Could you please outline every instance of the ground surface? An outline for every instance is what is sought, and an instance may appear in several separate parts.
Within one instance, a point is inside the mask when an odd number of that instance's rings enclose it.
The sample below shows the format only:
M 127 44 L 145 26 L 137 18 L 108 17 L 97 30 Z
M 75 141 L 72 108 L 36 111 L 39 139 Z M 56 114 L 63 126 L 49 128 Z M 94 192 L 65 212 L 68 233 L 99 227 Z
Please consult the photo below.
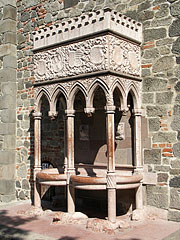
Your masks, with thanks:
M 52 220 L 53 216 L 43 216 L 33 217 L 24 215 L 19 213 L 27 210 L 31 208 L 30 202 L 26 202 L 20 203 L 15 202 L 10 204 L 4 205 L 0 205 L 0 240 L 54 240 L 102 240 L 100 239 L 107 240 L 180 240 L 180 223 L 164 221 L 165 220 L 149 220 L 142 222 L 133 222 L 129 229 L 126 229 L 116 232 L 115 235 L 110 235 L 102 233 L 96 233 L 86 229 L 84 225 L 60 225 L 52 224 Z

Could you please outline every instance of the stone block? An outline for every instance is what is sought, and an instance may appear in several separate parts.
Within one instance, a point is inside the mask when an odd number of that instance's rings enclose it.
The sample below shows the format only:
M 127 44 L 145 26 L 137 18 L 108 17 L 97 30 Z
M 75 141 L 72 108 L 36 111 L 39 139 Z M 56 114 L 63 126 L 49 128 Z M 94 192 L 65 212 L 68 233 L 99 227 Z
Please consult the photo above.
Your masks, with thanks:
M 22 189 L 29 190 L 30 188 L 29 181 L 25 179 L 23 179 L 22 182 Z
M 10 135 L 5 135 L 4 138 L 4 147 L 6 150 L 15 149 L 16 147 L 16 136 Z
M 170 208 L 176 209 L 180 210 L 180 188 L 179 189 L 171 188 L 170 193 Z M 178 186 L 180 187 L 180 185 Z
M 1 151 L 0 158 L 0 164 L 2 165 L 6 165 L 15 163 L 15 151 Z
M 180 131 L 180 116 L 179 115 L 175 115 L 171 124 L 171 126 L 172 130 L 176 131 Z
M 153 65 L 152 71 L 155 73 L 164 71 L 171 70 L 174 66 L 175 62 L 175 58 L 173 57 L 167 56 L 165 56 L 161 58 L 156 61 Z
M 27 177 L 27 168 L 25 164 L 22 164 L 22 165 L 18 167 L 17 174 L 18 177 L 25 178 Z
M 16 131 L 16 126 L 13 122 L 13 124 L 9 123 L 0 123 L 0 134 L 3 135 L 8 135 L 12 134 L 15 135 Z
M 176 176 L 174 175 L 180 175 L 180 169 L 170 169 L 170 175 L 174 176 L 172 175 Z
M 16 57 L 12 56 L 5 56 L 3 60 L 3 68 L 12 68 L 16 69 L 17 67 L 17 61 Z
M 165 79 L 155 78 L 145 78 L 143 81 L 143 91 L 146 92 L 162 91 L 167 89 L 167 82 L 169 82 Z
M 8 95 L 2 95 L 4 96 L 0 97 L 0 110 L 5 109 L 15 109 L 16 107 L 16 102 L 14 96 Z
M 147 106 L 146 110 L 147 112 L 147 116 L 150 117 L 156 117 L 167 116 L 167 108 L 164 106 Z
M 171 221 L 173 221 L 180 222 L 180 211 L 178 210 L 169 210 L 168 216 L 168 220 Z
M 1 0 L 0 3 L 0 7 L 4 7 L 6 5 L 10 5 L 16 7 L 16 0 Z
M 176 54 L 180 54 L 180 38 L 179 36 L 173 44 L 172 49 L 172 53 Z
M 29 20 L 30 20 L 30 12 L 23 12 L 21 16 L 21 22 L 25 22 Z
M 8 180 L 15 179 L 15 164 L 7 164 L 9 165 L 4 165 L 0 167 L 0 179 L 4 179 Z
M 2 57 L 8 55 L 15 56 L 16 58 L 16 46 L 12 44 L 8 43 L 7 44 L 1 45 L 0 46 L 0 57 Z
M 157 48 L 153 48 L 151 49 L 145 50 L 143 56 L 143 58 L 148 59 L 156 58 L 159 57 L 159 52 Z
M 161 105 L 170 104 L 172 103 L 173 93 L 174 92 L 167 91 L 169 92 L 156 93 L 156 103 Z
M 173 108 L 174 112 L 173 110 L 173 115 L 180 115 L 180 105 L 179 104 L 175 104 L 177 105 L 174 105 L 174 110 Z
M 16 83 L 14 82 L 6 82 L 1 84 L 2 89 L 1 90 L 3 94 L 7 95 L 16 96 Z
M 158 177 L 157 181 L 160 182 L 167 182 L 169 177 L 170 176 L 166 173 L 158 173 Z
M 16 8 L 10 5 L 5 5 L 3 8 L 3 19 L 9 19 L 16 20 Z
M 180 160 L 178 159 L 176 160 L 172 160 L 171 163 L 171 167 L 174 168 L 180 168 Z
M 178 82 L 177 83 L 175 87 L 176 92 L 180 92 L 180 81 Z M 177 96 L 179 101 L 178 102 L 180 101 L 180 95 L 178 96 Z
M 144 41 L 147 42 L 149 41 L 161 39 L 166 37 L 167 33 L 166 34 L 166 29 L 164 28 L 160 28 L 156 29 L 150 29 L 144 30 Z
M 18 44 L 21 44 L 26 42 L 26 38 L 25 37 L 22 33 L 18 33 L 17 36 L 17 40 Z
M 144 163 L 147 164 L 160 164 L 161 162 L 161 149 L 145 149 L 144 152 Z
M 154 134 L 152 139 L 153 143 L 158 143 L 156 142 L 163 143 L 169 143 L 176 142 L 176 132 L 159 132 Z
M 146 93 L 142 94 L 142 103 L 146 104 L 153 103 L 154 103 L 154 94 L 152 93 Z
M 16 121 L 16 110 L 11 110 L 3 109 L 2 112 L 1 119 L 2 123 L 15 123 Z
M 16 21 L 10 19 L 6 19 L 6 20 L 0 22 L 0 32 L 4 33 L 7 32 L 16 32 Z
M 1 197 L 0 197 L 2 202 L 7 203 L 11 202 L 12 201 L 16 200 L 16 195 L 14 194 L 9 194 L 11 195 L 7 194 L 9 195 L 1 195 Z
M 180 34 L 180 19 L 177 19 L 176 21 L 175 19 L 169 28 L 169 36 L 172 37 L 179 36 Z
M 4 38 L 5 44 L 10 43 L 10 44 L 14 44 L 15 46 L 16 42 L 16 33 L 8 32 L 7 31 L 4 35 Z
M 180 176 L 173 176 L 175 177 L 171 178 L 169 183 L 170 187 L 179 188 L 180 188 Z
M 160 194 L 156 194 L 150 193 L 152 194 L 148 194 L 147 197 L 147 205 L 153 206 L 159 208 L 168 209 L 168 195 Z
M 11 194 L 14 194 L 15 190 L 15 180 L 7 180 L 1 179 L 0 184 L 0 194 L 6 195 L 9 194 L 7 195 Z
M 174 17 L 179 17 L 180 13 L 180 1 L 176 1 L 176 2 L 171 4 L 170 9 L 171 15 Z
M 150 118 L 149 121 L 149 131 L 152 131 L 150 132 L 155 131 L 159 131 L 160 127 L 160 122 L 159 118 Z
M 8 68 L 1 70 L 0 71 L 0 82 L 16 82 L 16 70 L 11 68 L 9 69 L 10 68 L 6 69 Z

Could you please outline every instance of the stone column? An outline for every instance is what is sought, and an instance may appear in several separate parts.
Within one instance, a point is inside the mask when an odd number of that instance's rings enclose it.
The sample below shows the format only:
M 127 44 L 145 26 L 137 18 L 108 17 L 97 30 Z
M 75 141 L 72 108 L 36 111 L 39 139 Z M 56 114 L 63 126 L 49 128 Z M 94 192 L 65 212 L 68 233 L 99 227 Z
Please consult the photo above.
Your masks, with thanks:
M 66 140 L 67 148 L 67 211 L 70 213 L 74 213 L 75 211 L 75 191 L 73 187 L 71 186 L 70 185 L 70 177 L 75 174 L 74 161 L 74 123 L 75 111 L 73 110 L 66 110 L 67 121 L 66 126 L 67 124 L 67 142 Z
M 36 174 L 41 170 L 41 121 L 42 115 L 40 112 L 36 112 L 33 114 L 34 118 L 34 206 L 37 207 L 41 207 L 40 185 L 38 183 L 36 178 Z
M 106 106 L 106 122 L 107 142 L 107 154 L 108 158 L 107 177 L 107 181 L 108 201 L 108 220 L 113 223 L 117 222 L 116 221 L 116 184 L 115 165 L 115 137 L 114 120 L 115 106 Z
M 143 168 L 142 158 L 141 139 L 141 118 L 142 114 L 141 109 L 135 109 L 133 110 L 134 118 L 134 155 L 136 170 L 135 169 L 135 174 L 142 174 Z M 140 185 L 136 190 L 136 209 L 142 209 L 143 207 L 143 198 L 142 187 L 142 183 L 140 183 Z

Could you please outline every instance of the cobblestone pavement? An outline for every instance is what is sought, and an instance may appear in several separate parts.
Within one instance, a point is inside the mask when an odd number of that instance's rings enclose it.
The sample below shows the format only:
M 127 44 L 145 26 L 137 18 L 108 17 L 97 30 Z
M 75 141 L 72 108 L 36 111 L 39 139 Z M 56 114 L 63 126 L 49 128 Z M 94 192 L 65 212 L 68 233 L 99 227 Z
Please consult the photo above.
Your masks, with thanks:
M 15 202 L 10 204 L 4 205 L 0 204 L 0 240 L 63 240 L 102 240 L 100 239 L 107 240 L 180 240 L 180 223 L 175 222 L 171 222 L 160 220 L 148 220 L 145 222 L 135 222 L 127 229 L 121 230 L 112 235 L 105 234 L 101 233 L 96 233 L 88 230 L 82 225 L 64 225 L 52 224 L 52 216 L 28 216 L 21 214 L 19 214 L 31 208 L 30 202 L 24 201 L 26 202 Z

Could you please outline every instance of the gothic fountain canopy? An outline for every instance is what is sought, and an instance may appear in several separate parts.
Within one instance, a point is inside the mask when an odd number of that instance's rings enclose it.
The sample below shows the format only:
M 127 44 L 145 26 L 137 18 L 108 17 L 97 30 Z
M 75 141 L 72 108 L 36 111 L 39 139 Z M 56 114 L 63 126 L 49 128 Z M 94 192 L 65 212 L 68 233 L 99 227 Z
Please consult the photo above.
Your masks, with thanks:
M 45 28 L 34 32 L 34 49 L 35 83 L 40 83 L 52 80 L 54 81 L 67 80 L 65 79 L 73 80 L 74 78 L 87 77 L 108 74 L 123 76 L 127 76 L 128 78 L 140 81 L 140 45 L 142 41 L 142 25 L 134 20 L 119 13 L 113 10 L 108 9 L 104 9 L 96 12 L 85 13 L 80 16 L 53 25 L 48 28 Z

